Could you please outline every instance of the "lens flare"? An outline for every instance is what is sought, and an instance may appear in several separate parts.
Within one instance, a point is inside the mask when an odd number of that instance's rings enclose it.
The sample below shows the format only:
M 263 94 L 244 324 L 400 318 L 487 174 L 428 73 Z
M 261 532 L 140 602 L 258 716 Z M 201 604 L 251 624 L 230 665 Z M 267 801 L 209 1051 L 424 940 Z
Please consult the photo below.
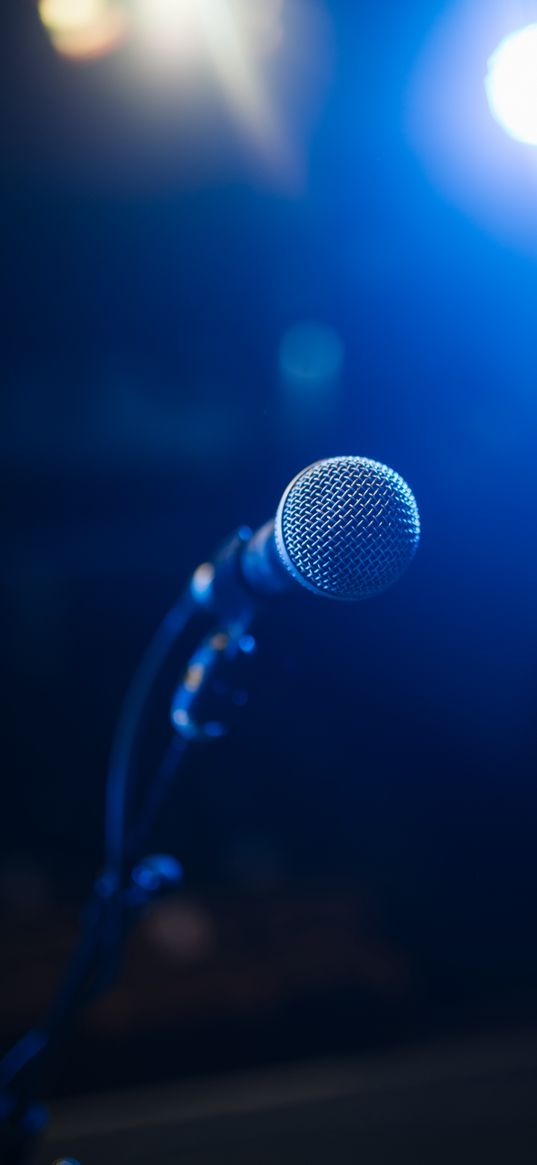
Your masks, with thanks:
M 279 361 L 281 374 L 286 384 L 299 390 L 306 389 L 310 392 L 332 386 L 341 372 L 344 356 L 343 344 L 338 334 L 332 328 L 314 321 L 305 321 L 290 328 L 283 336 L 279 351 Z
M 488 61 L 488 74 L 485 80 L 485 87 L 490 108 L 494 117 L 512 138 L 527 144 L 537 146 L 537 22 L 505 37 Z

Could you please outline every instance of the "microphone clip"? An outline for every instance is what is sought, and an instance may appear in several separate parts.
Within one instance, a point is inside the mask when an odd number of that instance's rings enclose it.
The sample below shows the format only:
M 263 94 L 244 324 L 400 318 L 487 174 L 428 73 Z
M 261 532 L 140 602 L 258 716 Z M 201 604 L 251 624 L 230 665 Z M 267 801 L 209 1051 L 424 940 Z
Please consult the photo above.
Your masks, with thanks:
M 256 650 L 256 640 L 247 630 L 252 617 L 248 614 L 241 619 L 210 633 L 192 655 L 172 698 L 170 713 L 171 725 L 185 740 L 201 742 L 219 739 L 228 734 L 233 714 L 245 706 L 248 696 L 244 683 L 245 665 Z

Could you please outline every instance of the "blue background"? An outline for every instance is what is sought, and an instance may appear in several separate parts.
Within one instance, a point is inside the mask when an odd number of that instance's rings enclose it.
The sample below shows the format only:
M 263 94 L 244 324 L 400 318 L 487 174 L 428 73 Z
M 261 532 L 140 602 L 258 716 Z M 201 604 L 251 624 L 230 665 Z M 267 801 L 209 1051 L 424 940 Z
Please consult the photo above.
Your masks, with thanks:
M 182 797 L 175 797 L 157 839 L 180 856 L 193 886 L 254 878 L 258 853 L 292 881 L 306 875 L 358 877 L 378 904 L 387 931 L 418 965 L 423 993 L 435 1007 L 530 1014 L 537 961 L 534 926 L 536 789 L 537 567 L 535 524 L 537 485 L 536 260 L 532 244 L 506 239 L 441 191 L 411 143 L 404 118 L 410 76 L 442 3 L 331 5 L 333 74 L 306 131 L 304 178 L 295 191 L 280 187 L 257 166 L 215 92 L 201 115 L 183 109 L 175 122 L 129 107 L 112 58 L 77 70 L 56 58 L 30 5 L 7 4 L 3 19 L 2 215 L 4 224 L 2 397 L 4 778 L 1 829 L 5 861 L 30 852 L 77 896 L 100 861 L 105 766 L 114 720 L 126 683 L 152 630 L 193 569 L 237 524 L 265 522 L 291 476 L 317 457 L 354 452 L 386 462 L 407 478 L 419 501 L 423 531 L 419 555 L 400 583 L 384 596 L 355 607 L 297 599 L 261 619 L 250 703 L 233 738 L 194 758 Z M 278 369 L 278 349 L 285 330 L 304 319 L 319 320 L 337 331 L 346 351 L 340 382 L 318 413 L 306 392 L 291 407 Z

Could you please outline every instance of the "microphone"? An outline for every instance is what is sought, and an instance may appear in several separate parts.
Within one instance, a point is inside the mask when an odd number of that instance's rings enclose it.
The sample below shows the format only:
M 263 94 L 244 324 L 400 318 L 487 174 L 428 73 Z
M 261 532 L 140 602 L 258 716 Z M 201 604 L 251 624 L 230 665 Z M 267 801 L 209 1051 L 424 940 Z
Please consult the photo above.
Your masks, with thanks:
M 360 456 L 339 456 L 315 462 L 297 475 L 284 492 L 275 517 L 254 534 L 249 530 L 240 530 L 212 564 L 205 563 L 196 571 L 191 584 L 192 595 L 199 602 L 218 609 L 258 603 L 301 587 L 317 595 L 344 601 L 362 600 L 381 592 L 396 582 L 410 563 L 418 546 L 420 534 L 419 512 L 412 491 L 400 475 L 381 463 Z

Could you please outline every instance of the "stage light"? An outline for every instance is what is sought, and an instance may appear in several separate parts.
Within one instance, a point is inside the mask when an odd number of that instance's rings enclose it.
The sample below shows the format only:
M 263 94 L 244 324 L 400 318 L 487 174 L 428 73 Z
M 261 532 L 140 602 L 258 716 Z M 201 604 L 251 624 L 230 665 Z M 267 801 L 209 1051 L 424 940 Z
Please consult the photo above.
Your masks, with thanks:
M 537 248 L 537 150 L 528 147 L 537 145 L 537 0 L 529 0 L 523 5 L 491 4 L 490 0 L 455 0 L 441 14 L 427 37 L 410 79 L 405 102 L 406 129 L 430 180 L 479 224 L 492 230 L 494 234 L 535 254 Z M 513 29 L 514 8 L 523 9 L 527 25 Z M 505 132 L 498 132 L 498 123 Z
M 490 108 L 495 118 L 511 137 L 526 144 L 537 145 L 537 22 L 504 37 L 488 63 L 489 70 L 485 81 L 485 85 Z
M 38 11 L 42 22 L 48 32 L 53 45 L 59 54 L 74 59 L 89 59 L 103 56 L 117 47 L 121 42 L 127 27 L 126 12 L 116 4 L 107 3 L 106 0 L 39 0 Z

